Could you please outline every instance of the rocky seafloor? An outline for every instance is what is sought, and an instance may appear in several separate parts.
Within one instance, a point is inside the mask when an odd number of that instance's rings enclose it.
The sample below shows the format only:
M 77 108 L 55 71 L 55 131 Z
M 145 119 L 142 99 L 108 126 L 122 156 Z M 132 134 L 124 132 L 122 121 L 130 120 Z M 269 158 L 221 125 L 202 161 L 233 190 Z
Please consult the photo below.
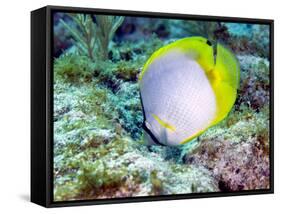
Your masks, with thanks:
M 263 189 L 268 189 L 270 185 L 269 142 L 269 90 L 270 86 L 269 73 L 269 62 L 265 54 L 253 54 L 252 41 L 247 44 L 242 43 L 243 48 L 236 47 L 232 48 L 236 55 L 241 67 L 241 79 L 236 102 L 228 117 L 196 139 L 184 145 L 176 147 L 150 146 L 145 145 L 142 137 L 143 133 L 142 126 L 143 118 L 139 94 L 137 78 L 147 58 L 156 50 L 174 39 L 164 40 L 154 36 L 148 41 L 128 42 L 113 42 L 110 49 L 112 58 L 98 63 L 92 62 L 86 57 L 71 52 L 65 53 L 56 58 L 54 64 L 54 155 L 54 200 L 59 201 L 161 195 L 214 192 L 224 192 Z

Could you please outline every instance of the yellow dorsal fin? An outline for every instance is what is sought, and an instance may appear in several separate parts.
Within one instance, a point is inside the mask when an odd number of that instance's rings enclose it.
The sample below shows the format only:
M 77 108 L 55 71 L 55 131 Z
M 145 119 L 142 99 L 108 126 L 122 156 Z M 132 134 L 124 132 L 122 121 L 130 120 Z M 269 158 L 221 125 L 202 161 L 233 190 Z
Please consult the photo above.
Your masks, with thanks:
M 166 122 L 165 122 L 158 117 L 157 115 L 153 114 L 152 113 L 153 118 L 163 127 L 168 129 L 174 132 L 176 129 L 174 126 Z

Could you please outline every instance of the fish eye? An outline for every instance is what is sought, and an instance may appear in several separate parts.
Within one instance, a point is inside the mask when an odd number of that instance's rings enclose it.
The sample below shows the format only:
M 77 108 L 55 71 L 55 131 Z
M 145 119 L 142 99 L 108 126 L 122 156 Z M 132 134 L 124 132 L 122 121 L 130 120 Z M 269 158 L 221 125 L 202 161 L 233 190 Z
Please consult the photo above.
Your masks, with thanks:
M 208 41 L 206 43 L 210 46 L 212 46 L 212 44 L 210 40 L 206 40 Z

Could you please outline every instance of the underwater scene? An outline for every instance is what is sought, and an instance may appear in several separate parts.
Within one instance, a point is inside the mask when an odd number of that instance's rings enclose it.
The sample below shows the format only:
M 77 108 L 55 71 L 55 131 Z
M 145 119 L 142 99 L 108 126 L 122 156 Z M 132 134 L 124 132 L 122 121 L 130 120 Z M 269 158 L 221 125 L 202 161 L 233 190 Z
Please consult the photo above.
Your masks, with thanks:
M 223 192 L 239 192 L 249 190 L 270 189 L 270 138 L 269 134 L 270 110 L 270 26 L 260 24 L 174 19 L 149 17 L 117 16 L 56 12 L 53 15 L 53 178 L 53 198 L 55 202 L 66 201 L 183 194 Z

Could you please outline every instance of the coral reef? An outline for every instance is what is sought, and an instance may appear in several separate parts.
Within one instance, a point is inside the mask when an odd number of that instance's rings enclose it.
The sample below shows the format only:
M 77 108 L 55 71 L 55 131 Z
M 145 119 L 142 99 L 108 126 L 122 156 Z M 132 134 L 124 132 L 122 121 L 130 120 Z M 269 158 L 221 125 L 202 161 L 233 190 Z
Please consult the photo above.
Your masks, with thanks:
M 111 102 L 114 104 L 119 116 L 118 123 L 129 133 L 130 133 L 132 138 L 135 139 L 140 139 L 142 135 L 142 131 L 141 129 L 143 121 L 143 117 L 140 100 L 140 97 L 137 84 L 131 84 L 127 82 L 126 82 L 122 84 L 121 84 L 118 91 L 117 90 L 116 96 L 111 96 Z
M 65 79 L 71 82 L 77 82 L 81 81 L 90 80 L 92 76 L 93 71 L 95 68 L 95 64 L 94 64 L 88 60 L 86 56 L 82 56 L 78 54 L 72 53 L 65 53 L 60 56 L 60 57 L 55 59 L 54 62 L 54 67 L 55 81 L 59 79 Z
M 234 51 L 237 53 L 244 54 L 242 55 L 249 54 L 247 55 L 257 56 L 265 58 L 269 58 L 269 27 L 268 25 L 240 24 L 229 23 L 225 23 L 228 29 L 230 35 L 231 35 L 228 40 L 227 43 L 232 49 Z
M 269 90 L 270 86 L 269 73 L 269 61 L 263 58 L 250 56 L 238 56 L 241 66 L 242 71 L 241 76 L 242 81 L 240 85 L 240 94 L 242 95 L 237 98 L 237 103 L 243 103 L 258 111 L 261 108 L 269 103 Z
M 222 191 L 233 191 L 257 189 L 265 189 L 269 188 L 269 176 L 270 172 L 269 159 L 269 135 L 268 131 L 269 127 L 267 116 L 269 112 L 263 112 L 258 114 L 253 112 L 245 112 L 241 115 L 233 115 L 224 122 L 230 127 L 227 130 L 224 125 L 220 128 L 214 128 L 203 135 L 200 140 L 201 142 L 198 147 L 184 157 L 184 163 L 189 164 L 203 166 L 212 172 L 212 176 L 217 180 L 219 189 Z M 232 125 L 234 117 L 237 121 Z
M 269 130 L 270 74 L 269 48 L 269 32 L 266 26 L 225 23 L 129 17 L 116 17 L 95 15 L 74 15 L 58 13 L 55 17 L 54 36 L 55 45 L 54 58 L 54 108 L 53 112 L 54 130 L 54 201 L 76 200 L 157 195 L 183 194 L 190 193 L 253 190 L 270 188 L 270 168 L 269 164 L 270 144 Z M 149 56 L 157 49 L 177 39 L 201 34 L 212 40 L 221 42 L 232 50 L 237 57 L 241 68 L 241 80 L 235 105 L 227 118 L 191 142 L 177 147 L 147 146 L 143 140 L 143 116 L 139 93 L 138 76 Z

